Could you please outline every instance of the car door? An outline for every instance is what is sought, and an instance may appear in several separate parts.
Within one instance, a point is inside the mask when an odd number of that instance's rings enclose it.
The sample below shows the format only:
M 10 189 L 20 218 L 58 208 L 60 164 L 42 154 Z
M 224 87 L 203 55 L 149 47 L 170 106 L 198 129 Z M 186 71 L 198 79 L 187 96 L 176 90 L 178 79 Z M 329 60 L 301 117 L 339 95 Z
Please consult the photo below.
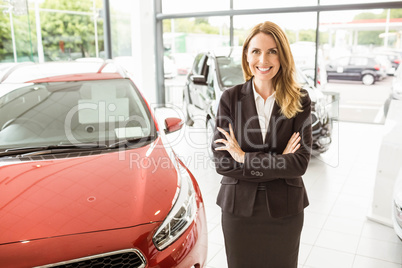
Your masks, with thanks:
M 346 71 L 349 63 L 349 57 L 341 57 L 343 58 L 339 58 L 332 63 L 330 63 L 327 67 L 327 74 L 329 79 L 348 79 L 348 75 Z
M 215 100 L 215 87 L 214 89 L 216 73 L 214 61 L 212 57 L 208 57 L 208 58 L 205 62 L 204 72 L 203 74 L 206 79 L 206 84 L 204 85 L 200 85 L 197 92 L 198 92 L 199 108 L 205 111 L 210 105 L 213 100 Z
M 367 69 L 368 67 L 368 58 L 366 57 L 351 57 L 348 65 L 345 71 L 347 71 L 346 72 L 350 78 L 350 80 L 360 80 L 362 76 L 363 71 Z

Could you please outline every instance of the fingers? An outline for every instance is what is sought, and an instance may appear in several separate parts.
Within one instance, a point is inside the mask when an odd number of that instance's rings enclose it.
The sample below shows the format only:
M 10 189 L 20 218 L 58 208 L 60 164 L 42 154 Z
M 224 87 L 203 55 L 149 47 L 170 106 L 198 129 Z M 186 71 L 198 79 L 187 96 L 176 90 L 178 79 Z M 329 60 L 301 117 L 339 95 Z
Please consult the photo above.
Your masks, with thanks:
M 236 143 L 236 141 L 233 130 L 233 129 L 230 123 L 229 126 L 229 130 L 230 134 L 226 131 L 223 129 L 219 127 L 216 128 L 225 136 L 226 140 L 224 139 L 218 139 L 213 142 L 218 143 L 222 143 L 226 146 L 223 146 L 215 148 L 215 150 L 226 150 L 228 151 L 235 147 L 236 147 L 234 143 Z
M 300 147 L 300 143 L 299 143 L 301 140 L 300 133 L 298 132 L 294 132 L 296 133 L 293 133 L 287 144 L 287 145 L 283 153 L 284 154 L 293 153 L 297 151 Z
M 223 129 L 219 127 L 217 127 L 218 131 L 219 131 L 227 138 L 225 139 L 229 139 L 231 137 L 228 132 L 227 132 Z
M 226 146 L 223 146 L 215 148 L 215 150 L 227 150 L 228 148 L 229 142 L 226 140 L 222 139 L 219 139 L 214 141 L 216 143 L 222 143 Z
M 229 125 L 230 135 L 233 140 L 235 138 L 232 126 L 231 125 L 230 123 Z
M 293 153 L 297 151 L 300 147 L 300 144 L 296 144 L 298 145 L 294 148 L 293 149 L 291 152 Z

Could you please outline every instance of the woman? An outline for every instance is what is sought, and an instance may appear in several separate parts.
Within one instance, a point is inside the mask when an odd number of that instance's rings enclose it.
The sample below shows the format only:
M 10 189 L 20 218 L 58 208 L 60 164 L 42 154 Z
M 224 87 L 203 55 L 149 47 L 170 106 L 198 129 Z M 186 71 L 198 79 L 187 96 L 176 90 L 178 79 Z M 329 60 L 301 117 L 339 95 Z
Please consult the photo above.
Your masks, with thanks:
M 265 22 L 254 26 L 243 44 L 242 65 L 245 83 L 226 90 L 222 95 L 217 114 L 213 147 L 216 171 L 223 176 L 217 202 L 222 209 L 222 225 L 229 268 L 242 267 L 274 267 L 297 267 L 300 238 L 304 217 L 303 209 L 309 204 L 301 176 L 305 173 L 310 158 L 312 141 L 311 122 L 311 102 L 305 90 L 300 89 L 295 80 L 295 65 L 285 33 L 273 22 Z

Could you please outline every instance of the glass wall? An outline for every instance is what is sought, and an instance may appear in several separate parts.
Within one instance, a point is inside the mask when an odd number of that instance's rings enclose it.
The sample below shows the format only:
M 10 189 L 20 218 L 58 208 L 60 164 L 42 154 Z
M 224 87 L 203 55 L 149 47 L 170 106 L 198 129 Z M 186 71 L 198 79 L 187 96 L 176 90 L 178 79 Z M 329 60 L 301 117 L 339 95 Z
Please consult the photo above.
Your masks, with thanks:
M 220 1 L 212 0 L 195 1 L 183 0 L 162 0 L 162 12 L 167 14 L 172 13 L 179 13 L 200 12 L 207 11 L 226 10 L 230 9 L 230 0 L 218 0 Z
M 132 39 L 131 14 L 134 7 L 133 1 L 129 0 L 110 0 L 110 9 L 111 25 L 112 57 L 125 56 L 131 56 L 132 52 Z
M 71 60 L 84 57 L 98 57 L 102 55 L 103 47 L 103 23 L 101 11 L 103 7 L 102 0 L 87 0 L 79 1 L 57 0 L 20 0 L 16 1 L 5 1 L 0 7 L 3 11 L 0 16 L 1 32 L 2 41 L 0 47 L 0 62 L 44 61 Z M 18 56 L 14 59 L 14 53 Z
M 311 78 L 320 90 L 324 93 L 331 96 L 332 101 L 339 101 L 339 110 L 333 112 L 342 121 L 373 123 L 384 123 L 392 88 L 392 84 L 395 79 L 394 74 L 401 60 L 402 42 L 402 9 L 347 10 L 326 12 L 275 13 L 275 8 L 291 8 L 297 6 L 316 6 L 319 1 L 281 1 L 276 3 L 256 0 L 245 1 L 233 0 L 233 10 L 247 9 L 252 10 L 264 8 L 272 9 L 272 13 L 264 14 L 233 15 L 233 46 L 241 46 L 249 30 L 258 23 L 265 21 L 273 21 L 283 28 L 289 39 L 296 64 L 307 77 Z M 219 46 L 228 46 L 230 38 L 230 16 L 217 16 L 206 18 L 198 18 L 168 19 L 163 20 L 164 32 L 165 62 L 165 84 L 169 88 L 171 84 L 185 83 L 183 76 L 178 80 L 166 75 L 167 70 L 175 63 L 174 54 L 186 53 L 192 56 L 187 57 L 186 68 L 175 67 L 177 71 L 177 77 L 186 74 L 192 58 L 198 49 L 209 50 Z M 163 13 L 172 13 L 179 14 L 184 12 L 213 11 L 228 9 L 231 1 L 221 1 L 219 8 L 212 5 L 205 5 L 204 9 L 194 6 L 190 7 L 189 3 L 197 5 L 195 1 L 181 2 L 183 6 L 179 9 L 177 5 L 171 5 L 174 1 L 164 0 L 163 5 Z M 343 3 L 326 0 L 322 0 L 319 4 L 328 5 L 374 3 L 381 5 L 378 1 L 366 1 L 354 0 Z M 319 35 L 317 36 L 317 19 L 319 19 Z
M 375 10 L 359 10 L 336 12 L 322 12 L 320 16 L 320 46 L 325 64 L 328 82 L 324 89 L 339 93 L 340 99 L 339 120 L 346 121 L 373 123 L 384 123 L 387 107 L 387 101 L 391 94 L 395 71 L 401 61 L 402 45 L 401 47 L 402 9 L 377 9 Z
M 7 0 L 0 3 L 0 34 L 1 38 L 0 47 L 0 62 L 46 61 L 73 60 L 80 58 L 97 57 L 105 58 L 103 18 L 104 17 L 103 0 L 83 0 L 79 1 L 59 0 Z M 113 57 L 131 55 L 132 49 L 131 12 L 133 8 L 133 2 L 129 0 L 109 0 L 110 5 L 112 52 Z
M 230 45 L 230 21 L 229 17 L 203 17 L 201 18 L 188 18 L 164 20 L 163 25 L 164 65 L 164 69 L 166 96 L 167 102 L 181 105 L 183 87 L 186 81 L 186 76 L 192 66 L 195 56 L 202 51 L 210 51 L 222 47 L 226 47 Z M 235 45 L 239 43 L 237 36 L 234 41 Z
M 248 9 L 269 8 L 291 7 L 299 6 L 297 7 L 304 6 L 313 6 L 317 5 L 317 0 L 306 0 L 302 1 L 298 0 L 292 0 L 272 1 L 250 0 L 245 1 L 243 0 L 233 0 L 233 5 L 234 9 Z
M 362 4 L 372 3 L 376 3 L 380 2 L 377 0 L 320 0 L 320 4 L 323 5 L 333 5 L 350 4 Z M 386 2 L 400 2 L 397 0 L 386 0 Z
M 33 60 L 34 50 L 36 50 L 35 41 L 36 43 L 35 32 L 35 28 L 31 26 L 34 21 L 25 3 L 21 3 L 17 1 L 11 4 L 10 1 L 2 1 L 0 4 L 0 36 L 1 40 L 0 45 L 0 63 L 6 62 L 25 61 Z

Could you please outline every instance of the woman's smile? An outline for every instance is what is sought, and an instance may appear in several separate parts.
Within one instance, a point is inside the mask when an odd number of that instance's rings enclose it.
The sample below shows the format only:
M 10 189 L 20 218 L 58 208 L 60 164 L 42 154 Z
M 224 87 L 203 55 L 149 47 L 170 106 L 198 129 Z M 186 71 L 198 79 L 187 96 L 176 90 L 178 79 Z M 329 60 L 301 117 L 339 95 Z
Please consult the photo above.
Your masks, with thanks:
M 262 67 L 257 67 L 259 66 L 255 67 L 262 73 L 264 73 L 264 74 L 269 72 L 269 69 L 270 71 L 272 67 L 264 67 L 266 68 Z

